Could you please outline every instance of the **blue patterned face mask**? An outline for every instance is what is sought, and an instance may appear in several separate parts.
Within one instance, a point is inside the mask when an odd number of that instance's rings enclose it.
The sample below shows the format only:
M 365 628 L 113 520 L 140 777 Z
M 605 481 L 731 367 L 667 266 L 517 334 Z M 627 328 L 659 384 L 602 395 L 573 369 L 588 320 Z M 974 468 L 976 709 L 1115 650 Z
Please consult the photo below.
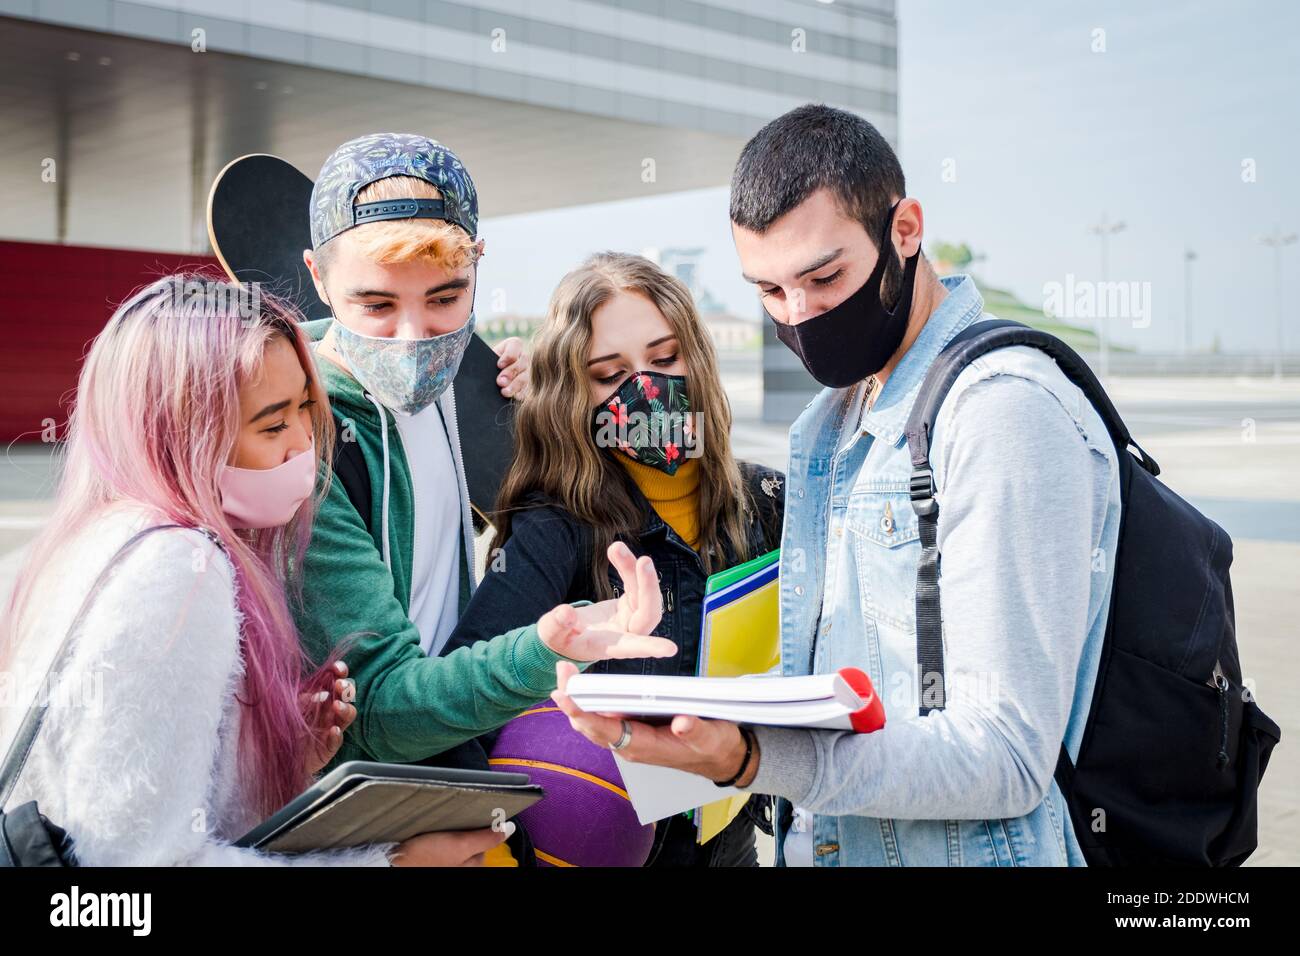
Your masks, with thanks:
M 333 326 L 338 349 L 357 381 L 385 407 L 408 415 L 418 413 L 437 400 L 454 379 L 475 326 L 475 317 L 473 311 L 462 328 L 441 335 L 419 339 L 373 337 L 354 332 L 336 319 Z

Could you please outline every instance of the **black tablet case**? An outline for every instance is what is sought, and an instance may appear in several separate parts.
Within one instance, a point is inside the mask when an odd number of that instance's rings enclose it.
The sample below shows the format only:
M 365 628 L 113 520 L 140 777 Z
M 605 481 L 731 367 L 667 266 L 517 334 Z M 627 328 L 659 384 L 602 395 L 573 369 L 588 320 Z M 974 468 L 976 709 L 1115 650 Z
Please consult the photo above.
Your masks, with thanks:
M 541 787 L 531 784 L 526 774 L 354 761 L 349 761 L 336 768 L 274 815 L 239 839 L 235 845 L 275 852 L 293 853 L 401 841 L 421 833 L 488 828 L 514 816 L 545 796 Z

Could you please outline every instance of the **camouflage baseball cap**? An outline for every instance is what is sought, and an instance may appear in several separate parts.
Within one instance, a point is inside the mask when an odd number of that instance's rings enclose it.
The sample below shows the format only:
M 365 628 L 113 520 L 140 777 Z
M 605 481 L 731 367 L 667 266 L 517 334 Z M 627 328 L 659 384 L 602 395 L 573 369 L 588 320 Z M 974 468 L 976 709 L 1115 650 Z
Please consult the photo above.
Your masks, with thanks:
M 393 219 L 426 218 L 442 219 L 460 226 L 473 238 L 476 234 L 478 211 L 475 187 L 465 167 L 451 150 L 430 138 L 414 134 L 376 133 L 357 138 L 343 144 L 326 160 L 313 187 L 310 206 L 311 237 L 314 250 L 346 230 L 367 222 Z M 427 181 L 439 189 L 442 199 L 407 199 L 355 204 L 357 194 L 369 184 L 391 176 L 409 176 Z

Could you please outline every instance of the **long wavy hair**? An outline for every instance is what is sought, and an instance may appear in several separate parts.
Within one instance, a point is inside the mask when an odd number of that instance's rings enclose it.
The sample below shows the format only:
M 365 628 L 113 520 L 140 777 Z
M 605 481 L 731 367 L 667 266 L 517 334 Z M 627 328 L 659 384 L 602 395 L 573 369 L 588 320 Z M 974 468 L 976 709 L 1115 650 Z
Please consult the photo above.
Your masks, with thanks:
M 278 335 L 290 341 L 310 379 L 311 415 L 318 462 L 331 460 L 333 428 L 328 402 L 293 307 L 262 292 L 258 310 L 249 315 L 250 294 L 215 274 L 198 271 L 162 277 L 135 293 L 118 308 L 91 346 L 81 371 L 62 456 L 61 476 L 52 518 L 36 540 L 11 595 L 6 619 L 0 626 L 0 661 L 11 660 L 19 640 L 58 641 L 62 634 L 35 633 L 33 599 L 39 580 L 72 558 L 66 550 L 86 524 L 111 507 L 125 503 L 144 505 L 161 522 L 206 529 L 220 538 L 234 568 L 245 674 L 239 701 L 242 715 L 238 754 L 246 791 L 259 811 L 271 813 L 296 795 L 308 781 L 306 765 L 313 724 L 298 695 L 329 687 L 336 653 L 316 668 L 302 651 L 288 602 L 301 592 L 294 570 L 302 567 L 314 512 L 328 489 L 324 487 L 282 528 L 236 531 L 222 511 L 218 483 L 221 468 L 232 459 L 240 428 L 239 385 L 260 370 L 267 345 Z
M 642 256 L 605 251 L 591 257 L 561 280 L 551 299 L 545 319 L 533 341 L 529 389 L 516 417 L 516 451 L 498 498 L 493 547 L 500 547 L 510 537 L 512 515 L 527 506 L 527 497 L 539 492 L 592 529 L 591 581 L 599 598 L 614 593 L 607 574 L 606 547 L 618 538 L 635 541 L 646 518 L 631 478 L 612 456 L 620 452 L 599 448 L 592 434 L 592 412 L 587 365 L 592 334 L 592 316 L 600 306 L 623 291 L 640 294 L 653 303 L 672 329 L 687 370 L 688 400 L 700 443 L 699 518 L 701 559 L 710 573 L 750 557 L 747 529 L 754 505 L 730 448 L 731 410 L 720 380 L 714 348 L 685 285 Z

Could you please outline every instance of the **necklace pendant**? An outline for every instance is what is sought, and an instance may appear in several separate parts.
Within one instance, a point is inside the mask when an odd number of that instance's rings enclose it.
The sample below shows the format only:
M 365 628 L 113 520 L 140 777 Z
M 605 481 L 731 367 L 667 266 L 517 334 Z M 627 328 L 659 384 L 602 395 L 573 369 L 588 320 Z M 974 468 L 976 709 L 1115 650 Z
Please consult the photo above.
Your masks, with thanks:
M 873 407 L 879 382 L 874 374 L 866 379 L 866 393 L 864 403 L 864 408 L 868 411 Z

